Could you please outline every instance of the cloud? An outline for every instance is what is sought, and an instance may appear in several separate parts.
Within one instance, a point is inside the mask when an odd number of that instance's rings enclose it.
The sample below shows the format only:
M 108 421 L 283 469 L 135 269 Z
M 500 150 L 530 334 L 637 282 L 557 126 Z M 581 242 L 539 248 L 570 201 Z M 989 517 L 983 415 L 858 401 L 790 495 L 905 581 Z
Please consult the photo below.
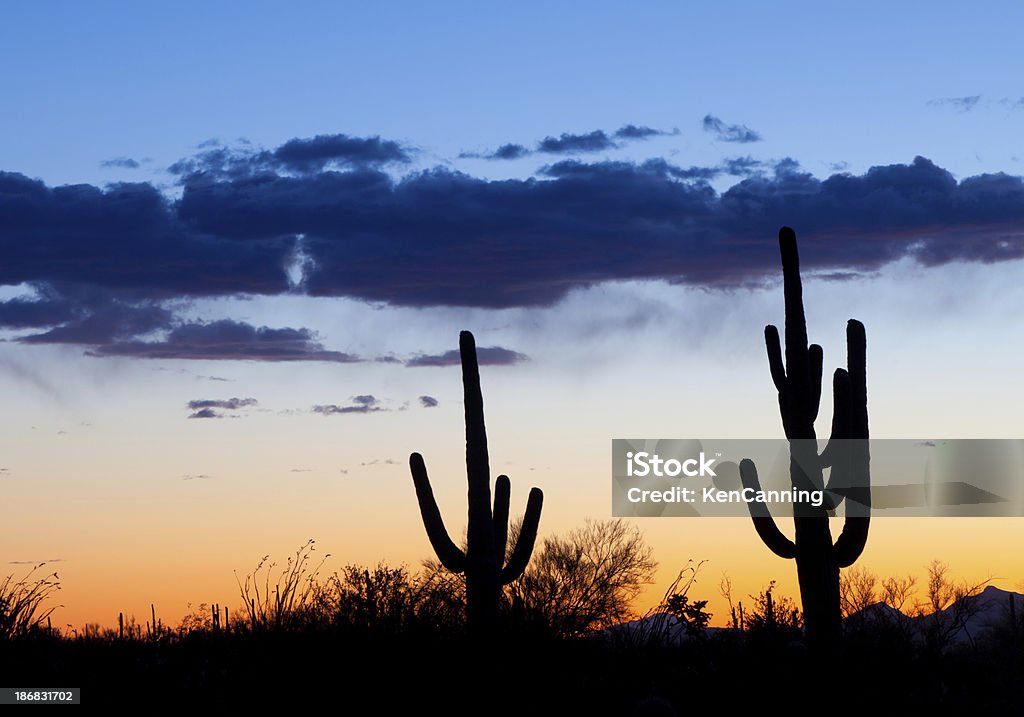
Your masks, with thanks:
M 86 352 L 90 356 L 117 356 L 156 359 L 245 360 L 254 361 L 323 361 L 345 363 L 360 361 L 357 357 L 345 353 L 324 349 L 310 329 L 255 327 L 246 323 L 229 320 L 221 320 L 207 323 L 188 323 L 177 326 L 169 332 L 165 339 L 157 341 L 125 341 L 102 344 Z
M 761 141 L 762 138 L 760 134 L 744 125 L 734 124 L 730 126 L 714 115 L 708 114 L 701 120 L 704 131 L 713 133 L 717 141 L 737 143 L 751 143 Z
M 204 146 L 204 150 L 193 157 L 182 159 L 167 167 L 170 173 L 191 179 L 256 178 L 277 172 L 289 172 L 301 174 L 317 173 L 329 169 L 377 168 L 389 164 L 404 164 L 412 161 L 411 152 L 397 142 L 378 137 L 353 137 L 343 133 L 305 138 L 293 138 L 271 151 L 258 149 L 246 144 L 240 147 L 224 146 L 218 143 Z
M 253 398 L 231 398 L 229 399 L 202 399 L 192 400 L 188 402 L 187 407 L 191 410 L 195 411 L 203 409 L 215 409 L 236 410 L 257 405 L 257 400 Z
M 678 134 L 678 130 L 668 132 L 644 126 L 638 126 L 631 124 L 627 124 L 617 130 L 614 134 L 614 138 L 625 140 L 642 140 L 657 136 L 665 136 Z
M 382 139 L 378 136 L 367 138 L 350 137 L 344 134 L 318 135 L 311 139 L 293 139 L 278 147 L 273 153 L 273 157 L 286 169 L 303 172 L 319 171 L 329 164 L 351 166 L 377 165 L 391 163 L 407 163 L 411 161 L 409 153 L 396 142 Z
M 187 417 L 190 419 L 223 418 L 223 416 L 211 408 L 204 408 L 194 412 Z
M 927 103 L 930 106 L 949 106 L 961 112 L 968 112 L 972 110 L 977 106 L 983 95 L 979 95 L 939 98 L 931 100 Z
M 547 137 L 539 142 L 537 148 L 538 152 L 554 154 L 569 154 L 602 151 L 618 147 L 607 135 L 603 130 L 595 130 L 585 134 L 562 133 L 559 137 Z
M 610 135 L 603 130 L 595 130 L 585 134 L 563 133 L 557 137 L 550 136 L 540 140 L 533 151 L 521 144 L 513 143 L 503 144 L 493 152 L 481 154 L 469 152 L 460 153 L 460 158 L 479 158 L 495 160 L 510 160 L 519 159 L 535 153 L 554 154 L 583 154 L 621 148 L 621 142 L 644 140 L 657 136 L 665 136 L 678 134 L 678 129 L 670 132 L 649 127 L 628 124 L 621 127 Z
M 115 184 L 102 188 L 84 184 L 53 187 L 20 174 L 0 171 L 0 246 L 5 260 L 0 263 L 0 285 L 43 284 L 54 286 L 89 286 L 136 297 L 161 298 L 180 296 L 226 296 L 244 292 L 261 294 L 287 292 L 288 282 L 284 267 L 295 246 L 295 237 L 278 237 L 236 242 L 197 230 L 181 218 L 178 207 L 155 187 L 147 183 Z
M 380 406 L 380 402 L 375 396 L 368 394 L 351 397 L 351 404 L 343 406 L 334 404 L 316 405 L 312 408 L 313 412 L 323 415 L 348 414 L 364 414 L 388 410 Z
M 477 347 L 478 365 L 511 365 L 528 359 L 526 355 L 498 346 L 491 347 Z M 434 367 L 460 365 L 461 361 L 459 350 L 452 350 L 444 353 L 429 355 L 425 354 L 419 355 L 404 362 L 407 367 Z M 431 397 L 421 397 L 421 402 L 427 405 L 422 399 Z
M 134 159 L 126 157 L 118 157 L 106 160 L 100 163 L 100 167 L 107 168 L 137 169 L 141 166 L 140 162 Z
M 734 176 L 751 176 L 757 174 L 762 171 L 764 167 L 764 163 L 749 156 L 745 156 L 724 160 L 722 166 L 725 173 Z
M 419 399 L 421 406 L 426 408 L 435 407 L 439 405 L 438 399 L 428 395 L 420 395 Z
M 51 558 L 53 559 L 37 560 L 16 560 L 8 561 L 8 565 L 32 565 L 41 566 L 49 563 L 66 562 L 65 558 Z
M 615 280 L 664 280 L 709 288 L 748 285 L 779 274 L 775 236 L 780 225 L 792 225 L 806 242 L 802 263 L 809 271 L 867 272 L 906 257 L 927 266 L 959 261 L 1000 261 L 1024 257 L 1024 182 L 1003 172 L 960 179 L 925 158 L 820 179 L 801 171 L 794 161 L 738 157 L 710 166 L 678 166 L 662 158 L 642 162 L 561 160 L 526 178 L 492 180 L 438 167 L 396 177 L 370 165 L 307 173 L 283 170 L 277 158 L 239 168 L 230 151 L 220 157 L 221 169 L 181 175 L 181 198 L 171 201 L 148 183 L 51 187 L 18 174 L 0 172 L 0 285 L 29 285 L 35 294 L 0 302 L 0 326 L 32 330 L 28 342 L 88 345 L 93 355 L 153 358 L 354 361 L 356 357 L 328 349 L 306 328 L 268 329 L 230 320 L 204 324 L 175 317 L 176 302 L 241 294 L 271 296 L 293 293 L 287 272 L 299 244 L 307 261 L 301 290 L 315 297 L 344 297 L 404 306 L 530 307 L 555 303 L 573 289 Z M 732 176 L 739 180 L 721 192 L 708 183 Z
M 182 477 L 182 479 L 187 481 L 192 480 L 207 480 L 213 478 L 213 476 L 206 474 L 187 474 Z
M 520 144 L 512 143 L 507 143 L 498 147 L 494 152 L 481 154 L 466 152 L 460 153 L 459 158 L 479 158 L 495 160 L 512 160 L 522 158 L 528 156 L 533 153 L 528 148 Z

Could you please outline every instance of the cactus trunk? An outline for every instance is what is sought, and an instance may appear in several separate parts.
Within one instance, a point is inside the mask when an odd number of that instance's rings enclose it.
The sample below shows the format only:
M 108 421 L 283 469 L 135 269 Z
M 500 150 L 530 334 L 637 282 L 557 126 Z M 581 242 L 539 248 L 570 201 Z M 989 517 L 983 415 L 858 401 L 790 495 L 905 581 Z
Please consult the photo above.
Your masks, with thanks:
M 468 488 L 468 521 L 466 550 L 461 550 L 449 537 L 434 497 L 422 456 L 418 452 L 410 455 L 410 465 L 424 526 L 431 544 L 443 566 L 453 572 L 466 574 L 466 620 L 471 631 L 484 634 L 492 629 L 498 616 L 502 587 L 519 577 L 527 565 L 535 543 L 543 499 L 542 492 L 537 488 L 531 489 L 519 536 L 507 563 L 505 559 L 508 529 L 510 486 L 508 476 L 500 475 L 496 481 L 492 505 L 489 462 L 478 364 L 474 337 L 467 330 L 460 333 L 460 353 L 464 394 L 466 434 L 466 457 Z
M 819 456 L 814 425 L 819 409 L 823 361 L 821 346 L 808 344 L 795 232 L 786 226 L 778 233 L 784 274 L 785 316 L 785 365 L 777 327 L 766 326 L 765 337 L 771 375 L 777 390 L 783 426 L 790 443 L 790 479 L 794 488 L 826 491 L 829 496 L 820 508 L 803 503 L 794 507 L 795 536 L 792 541 L 780 531 L 766 506 L 748 503 L 755 528 L 764 543 L 780 557 L 796 559 L 807 642 L 812 649 L 831 652 L 838 644 L 842 633 L 839 584 L 839 569 L 853 564 L 865 547 L 869 528 L 870 488 L 866 378 L 866 339 L 863 325 L 854 319 L 847 323 L 847 369 L 836 369 L 833 381 L 834 410 L 830 442 Z M 857 501 L 848 501 L 845 523 L 840 537 L 833 544 L 828 515 L 847 497 Z M 760 489 L 756 468 L 750 460 L 743 460 L 740 469 L 744 486 Z M 823 468 L 833 467 L 827 486 L 823 477 Z

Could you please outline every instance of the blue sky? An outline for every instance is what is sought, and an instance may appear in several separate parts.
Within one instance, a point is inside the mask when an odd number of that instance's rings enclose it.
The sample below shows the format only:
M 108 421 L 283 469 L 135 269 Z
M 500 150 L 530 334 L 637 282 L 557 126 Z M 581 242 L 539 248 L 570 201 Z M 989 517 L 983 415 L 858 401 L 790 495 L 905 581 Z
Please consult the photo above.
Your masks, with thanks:
M 4 6 L 0 15 L 0 389 L 8 408 L 0 418 L 0 491 L 19 516 L 0 525 L 0 560 L 61 558 L 91 620 L 115 614 L 97 574 L 136 580 L 140 607 L 162 589 L 181 601 L 210 596 L 252 557 L 298 545 L 312 535 L 352 560 L 415 561 L 427 554 L 405 461 L 417 449 L 446 481 L 436 489 L 446 515 L 463 510 L 460 388 L 452 360 L 459 329 L 473 329 L 480 345 L 493 457 L 512 476 L 515 502 L 538 484 L 548 495 L 541 530 L 557 531 L 608 513 L 607 444 L 613 437 L 777 437 L 782 431 L 763 353 L 762 326 L 783 321 L 775 237 L 782 222 L 796 227 L 805 269 L 810 336 L 824 345 L 827 368 L 842 364 L 845 319 L 855 315 L 867 325 L 872 428 L 875 437 L 1019 437 L 1014 390 L 1024 332 L 1024 187 L 1020 143 L 1024 101 L 1019 45 L 1024 9 L 1019 3 L 860 3 L 843 8 L 817 3 L 488 4 L 40 3 Z M 738 588 L 752 592 L 790 569 L 764 560 L 752 529 L 650 521 L 644 525 L 671 581 L 675 557 L 708 557 L 718 569 L 748 565 Z M 864 558 L 900 570 L 961 549 L 950 530 L 919 528 L 913 554 L 881 539 Z M 1020 525 L 978 531 L 973 567 L 1021 579 Z M 150 567 L 159 556 L 207 577 L 171 588 Z M 52 529 L 54 494 L 65 497 L 60 531 Z
M 814 174 L 826 174 L 830 163 L 847 162 L 854 172 L 923 155 L 960 176 L 1013 169 L 1019 113 L 1001 102 L 1021 99 L 1016 31 L 1024 13 L 1017 3 L 860 3 L 843 7 L 817 3 L 588 3 L 585 9 L 548 3 L 377 3 L 304 3 L 297 7 L 271 3 L 192 3 L 157 4 L 46 2 L 5 6 L 0 58 L 6 70 L 0 83 L 7 108 L 0 120 L 5 168 L 58 183 L 136 178 L 140 175 L 98 170 L 100 161 L 116 157 L 151 158 L 153 171 L 187 155 L 203 140 L 244 138 L 264 146 L 323 133 L 378 135 L 420 146 L 424 165 L 452 159 L 461 151 L 633 123 L 681 130 L 671 149 L 697 165 L 726 152 L 700 132 L 700 119 L 708 113 L 752 127 L 766 138 L 754 154 L 766 158 L 793 157 Z M 981 99 L 970 112 L 928 102 L 979 95 Z

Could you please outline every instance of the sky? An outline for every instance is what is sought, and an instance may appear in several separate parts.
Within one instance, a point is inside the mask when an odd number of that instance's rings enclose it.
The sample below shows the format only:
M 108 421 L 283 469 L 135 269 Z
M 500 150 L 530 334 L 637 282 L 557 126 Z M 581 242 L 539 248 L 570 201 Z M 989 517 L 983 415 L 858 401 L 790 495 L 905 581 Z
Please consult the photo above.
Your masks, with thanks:
M 281 560 L 314 537 L 331 570 L 349 562 L 417 564 L 429 555 L 408 470 L 408 453 L 422 452 L 452 533 L 466 521 L 458 331 L 472 329 L 478 342 L 493 469 L 512 479 L 513 510 L 523 510 L 530 486 L 545 490 L 542 537 L 610 516 L 610 440 L 623 437 L 766 438 L 782 436 L 777 403 L 763 351 L 762 327 L 783 321 L 776 234 L 783 223 L 798 231 L 810 336 L 824 347 L 826 368 L 843 365 L 845 321 L 855 316 L 867 326 L 871 431 L 877 438 L 1020 438 L 1018 358 L 1024 350 L 1024 188 L 1020 141 L 1024 96 L 1016 34 L 1024 15 L 1018 3 L 862 3 L 846 9 L 811 3 L 589 3 L 585 9 L 536 3 L 252 3 L 154 4 L 42 2 L 0 9 L 0 390 L 7 406 L 0 419 L 0 562 L 16 573 L 44 560 L 62 577 L 60 623 L 114 623 L 118 612 L 178 619 L 190 603 L 237 601 L 236 581 L 268 553 Z M 1023 521 L 1014 519 L 876 520 L 862 564 L 883 574 L 914 573 L 941 557 L 961 576 L 1024 588 Z M 717 582 L 727 572 L 741 596 L 774 581 L 795 596 L 795 568 L 770 554 L 743 519 L 638 519 L 661 567 L 645 609 L 689 559 L 706 560 L 696 590 L 723 617 Z

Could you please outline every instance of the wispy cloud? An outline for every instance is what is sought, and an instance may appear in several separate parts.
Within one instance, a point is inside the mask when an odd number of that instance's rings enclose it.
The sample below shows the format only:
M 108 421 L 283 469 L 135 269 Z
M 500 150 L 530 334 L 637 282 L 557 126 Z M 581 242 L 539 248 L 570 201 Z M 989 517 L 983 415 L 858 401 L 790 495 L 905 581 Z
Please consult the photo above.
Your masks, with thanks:
M 712 133 L 718 141 L 736 143 L 751 143 L 761 141 L 762 137 L 759 133 L 744 125 L 738 124 L 727 124 L 715 115 L 707 114 L 702 121 L 704 131 Z
M 187 405 L 188 409 L 193 412 L 188 418 L 220 418 L 225 415 L 218 411 L 235 411 L 257 405 L 257 400 L 253 398 L 232 398 L 228 399 L 198 399 L 189 401 Z
M 427 408 L 435 407 L 439 405 L 438 399 L 428 395 L 420 395 L 419 399 L 421 406 Z
M 230 398 L 228 399 L 198 399 L 189 401 L 187 405 L 190 410 L 197 410 L 205 408 L 216 408 L 228 410 L 237 410 L 242 408 L 254 406 L 258 404 L 257 400 L 253 398 Z
M 158 359 L 246 360 L 251 361 L 320 361 L 344 363 L 357 362 L 359 358 L 349 354 L 325 349 L 315 338 L 315 334 L 308 329 L 255 327 L 245 323 L 228 320 L 220 320 L 215 322 L 183 324 L 170 331 L 163 341 L 127 341 L 104 344 L 87 351 L 90 356 L 123 356 L 139 358 Z
M 678 130 L 668 131 L 631 124 L 627 124 L 610 133 L 600 129 L 584 133 L 562 133 L 557 136 L 548 136 L 538 141 L 532 150 L 523 144 L 505 143 L 492 152 L 486 153 L 462 152 L 460 158 L 481 158 L 495 160 L 516 160 L 536 153 L 562 155 L 573 155 L 598 152 L 617 149 L 627 142 L 646 140 L 654 137 L 678 134 Z
M 977 95 L 939 98 L 928 101 L 928 106 L 941 106 L 950 107 L 961 112 L 969 112 L 977 107 L 983 95 Z
M 527 356 L 518 352 L 498 346 L 477 348 L 477 357 L 479 365 L 510 365 L 526 360 Z M 421 354 L 406 361 L 405 365 L 409 367 L 434 367 L 460 365 L 461 361 L 459 350 L 452 350 L 439 354 Z M 431 398 L 427 397 L 421 397 L 421 403 L 424 398 Z
M 100 166 L 104 168 L 138 169 L 141 165 L 140 162 L 134 159 L 126 157 L 117 157 L 101 162 Z
M 341 414 L 366 414 L 389 410 L 382 406 L 380 401 L 374 396 L 369 394 L 352 396 L 351 403 L 346 405 L 328 404 L 314 405 L 311 411 L 325 416 Z

